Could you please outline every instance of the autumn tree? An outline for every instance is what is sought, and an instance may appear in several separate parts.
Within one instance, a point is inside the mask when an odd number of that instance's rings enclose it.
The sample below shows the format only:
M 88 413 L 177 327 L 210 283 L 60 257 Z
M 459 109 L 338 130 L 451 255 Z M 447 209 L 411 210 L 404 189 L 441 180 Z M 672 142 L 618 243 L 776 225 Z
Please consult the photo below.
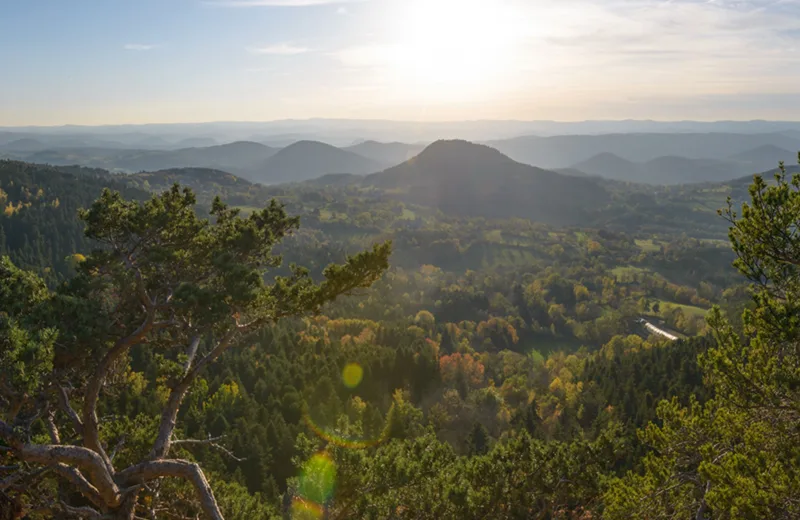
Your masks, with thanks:
M 118 193 L 106 190 L 91 207 L 81 213 L 87 236 L 99 246 L 76 266 L 78 275 L 52 293 L 36 275 L 18 269 L 5 258 L 0 265 L 0 439 L 5 449 L 0 452 L 0 509 L 13 511 L 13 516 L 33 519 L 59 517 L 130 519 L 140 516 L 154 517 L 169 504 L 169 494 L 153 492 L 162 481 L 188 483 L 194 489 L 195 501 L 206 517 L 217 520 L 224 518 L 205 473 L 197 463 L 174 456 L 177 448 L 201 444 L 225 450 L 216 439 L 180 439 L 179 414 L 182 403 L 206 367 L 258 329 L 290 317 L 316 313 L 326 302 L 374 283 L 387 267 L 390 244 L 382 244 L 348 259 L 345 264 L 327 267 L 322 282 L 316 282 L 307 270 L 293 265 L 285 275 L 266 278 L 267 271 L 279 268 L 282 258 L 271 251 L 280 241 L 298 228 L 299 222 L 275 202 L 245 218 L 216 198 L 208 219 L 198 218 L 192 191 L 175 187 L 142 203 L 126 200 Z M 129 364 L 133 352 L 150 350 L 160 361 L 158 378 L 163 404 L 159 417 L 144 418 L 140 432 L 120 432 L 123 419 L 112 415 L 115 396 L 135 379 Z

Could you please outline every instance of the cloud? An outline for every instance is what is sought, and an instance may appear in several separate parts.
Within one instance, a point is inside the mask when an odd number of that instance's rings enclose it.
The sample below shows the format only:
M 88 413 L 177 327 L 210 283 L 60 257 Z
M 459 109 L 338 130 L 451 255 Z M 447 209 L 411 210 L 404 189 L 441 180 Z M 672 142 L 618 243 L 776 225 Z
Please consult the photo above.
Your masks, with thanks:
M 337 10 L 337 14 L 341 15 L 345 15 L 348 14 L 348 9 L 344 6 L 340 6 Z
M 148 51 L 156 48 L 158 46 L 153 44 L 148 44 L 130 43 L 123 46 L 124 50 L 137 51 Z
M 281 43 L 279 44 L 275 44 L 264 47 L 251 47 L 246 50 L 254 54 L 273 55 L 288 56 L 302 54 L 310 51 L 309 48 L 297 46 L 287 43 Z
M 390 65 L 401 51 L 400 46 L 394 45 L 371 44 L 367 45 L 348 47 L 330 54 L 345 66 L 349 68 L 375 68 Z
M 204 2 L 204 4 L 222 7 L 238 7 L 242 8 L 251 7 L 301 7 L 362 2 L 368 0 L 213 0 Z

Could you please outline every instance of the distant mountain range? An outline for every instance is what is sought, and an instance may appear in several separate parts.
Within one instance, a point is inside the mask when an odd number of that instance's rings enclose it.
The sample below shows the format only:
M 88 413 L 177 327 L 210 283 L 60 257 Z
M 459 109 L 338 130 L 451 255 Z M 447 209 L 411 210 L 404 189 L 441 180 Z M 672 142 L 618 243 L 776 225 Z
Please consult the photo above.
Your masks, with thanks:
M 716 182 L 721 182 L 746 175 L 771 169 L 777 166 L 780 161 L 784 161 L 787 165 L 795 164 L 798 155 L 773 145 L 763 145 L 756 148 L 732 155 L 729 159 L 694 159 L 676 156 L 663 156 L 644 162 L 633 162 L 606 151 L 585 161 L 573 165 L 574 169 L 593 175 L 610 179 L 651 184 L 678 184 Z
M 617 180 L 650 184 L 664 184 L 668 185 L 679 184 L 713 182 L 720 182 L 742 176 L 749 172 L 756 172 L 758 168 L 742 163 L 709 159 L 692 159 L 672 156 L 660 157 L 647 162 L 639 163 L 627 160 L 610 153 L 604 153 L 572 166 L 576 169 L 591 175 Z
M 256 184 L 227 170 L 201 167 L 174 168 L 116 176 L 105 171 L 69 166 L 54 167 L 0 160 L 0 179 L 4 186 L 13 186 L 34 171 L 37 177 L 28 190 L 34 193 L 41 183 L 49 197 L 58 196 L 49 188 L 69 179 L 70 203 L 62 199 L 62 207 L 71 211 L 86 203 L 81 182 L 69 176 L 87 177 L 87 193 L 97 194 L 102 183 L 119 188 L 155 191 L 166 189 L 175 182 L 192 187 L 205 204 L 218 194 L 230 204 L 248 211 L 276 196 L 287 202 L 293 214 L 308 215 L 310 200 L 342 201 L 355 194 L 360 199 L 377 201 L 393 199 L 407 203 L 411 217 L 405 226 L 413 227 L 439 210 L 449 219 L 467 217 L 492 219 L 517 218 L 561 226 L 591 227 L 634 233 L 686 233 L 691 236 L 712 238 L 723 237 L 728 226 L 715 212 L 730 195 L 737 202 L 746 199 L 752 173 L 719 182 L 658 186 L 610 180 L 586 171 L 603 167 L 605 176 L 641 175 L 641 168 L 649 167 L 653 171 L 686 161 L 699 164 L 710 160 L 667 157 L 638 164 L 610 153 L 559 172 L 539 168 L 517 162 L 492 147 L 459 140 L 443 140 L 435 142 L 410 159 L 390 168 L 373 170 L 375 162 L 352 152 L 319 143 L 307 142 L 296 143 L 260 161 L 250 179 L 265 183 L 307 178 L 303 184 L 273 187 Z M 755 160 L 778 150 L 752 148 L 750 153 L 735 154 L 740 161 Z M 239 143 L 231 147 L 216 147 L 226 151 L 264 151 L 259 143 Z M 65 241 L 76 240 L 77 220 L 70 214 L 69 232 L 64 231 Z M 337 168 L 364 172 L 378 171 L 367 175 L 336 172 Z M 334 228 L 344 224 L 324 221 Z M 795 165 L 790 172 L 800 171 Z
M 779 133 L 757 134 L 733 134 L 721 133 L 699 134 L 662 134 L 617 134 L 545 137 L 522 137 L 486 143 L 517 161 L 546 168 L 556 168 L 576 165 L 602 154 L 608 153 L 632 162 L 645 162 L 664 157 L 679 157 L 694 159 L 730 160 L 735 154 L 765 146 L 786 150 L 800 150 L 800 139 L 789 134 Z
M 788 165 L 796 164 L 798 157 L 798 149 L 790 150 L 769 144 L 767 144 L 743 152 L 732 155 L 730 159 L 747 165 L 753 171 L 759 171 L 775 167 L 778 162 L 782 161 Z M 800 133 L 797 133 L 797 139 L 800 140 Z
M 649 133 L 727 133 L 748 134 L 794 132 L 800 131 L 800 122 L 780 121 L 718 121 L 714 122 L 637 120 L 560 122 L 550 121 L 505 121 L 491 120 L 431 122 L 376 120 L 317 119 L 262 122 L 227 122 L 92 126 L 34 127 L 0 127 L 0 145 L 26 137 L 37 139 L 49 147 L 102 147 L 136 149 L 175 149 L 239 141 L 254 141 L 274 147 L 284 147 L 299 140 L 316 140 L 343 147 L 369 139 L 384 142 L 430 143 L 439 139 L 461 138 L 476 141 L 497 140 L 529 135 L 550 136 Z M 187 139 L 215 139 L 214 143 L 185 143 Z M 572 159 L 571 163 L 584 160 L 601 152 L 597 151 L 584 157 Z M 684 155 L 669 152 L 659 155 Z M 648 160 L 654 158 L 640 159 L 625 157 L 632 160 Z
M 725 181 L 775 167 L 782 160 L 794 165 L 800 140 L 791 130 L 762 134 L 725 134 L 721 133 L 695 134 L 617 134 L 544 137 L 530 136 L 489 142 L 490 146 L 517 162 L 576 177 L 602 177 L 615 180 L 663 185 Z M 165 150 L 116 148 L 104 146 L 53 147 L 41 150 L 46 143 L 37 137 L 21 137 L 0 146 L 0 157 L 54 165 L 80 165 L 127 173 L 189 167 L 222 170 L 262 184 L 301 182 L 331 174 L 367 175 L 405 162 L 423 152 L 425 145 L 394 142 L 363 141 L 340 149 L 319 141 L 299 141 L 280 148 L 253 141 L 239 141 L 221 145 L 191 147 Z M 80 136 L 57 135 L 60 144 L 72 143 Z M 204 143 L 210 138 L 186 138 L 181 143 Z M 148 135 L 131 133 L 126 138 L 147 141 Z M 9 133 L 0 132 L 0 140 L 9 138 Z M 159 144 L 164 139 L 156 138 L 150 144 Z

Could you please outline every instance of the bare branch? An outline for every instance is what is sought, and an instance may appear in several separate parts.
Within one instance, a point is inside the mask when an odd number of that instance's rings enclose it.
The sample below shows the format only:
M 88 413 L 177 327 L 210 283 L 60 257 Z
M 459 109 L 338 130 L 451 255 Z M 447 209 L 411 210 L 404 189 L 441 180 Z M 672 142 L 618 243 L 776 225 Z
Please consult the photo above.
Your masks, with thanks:
M 26 473 L 19 471 L 0 481 L 0 491 L 8 489 L 15 486 L 19 481 L 31 480 L 36 478 L 51 470 L 51 468 L 44 467 L 46 468 L 40 468 L 34 471 Z
M 127 439 L 127 435 L 122 435 L 113 449 L 109 457 L 112 462 L 113 462 L 118 452 L 125 444 Z
M 83 470 L 89 474 L 92 482 L 105 504 L 111 507 L 117 507 L 121 502 L 121 493 L 100 455 L 90 449 L 78 446 L 44 445 L 25 444 L 15 436 L 13 430 L 6 424 L 0 421 L 0 434 L 12 447 L 19 458 L 24 461 L 37 463 L 56 469 L 61 465 L 70 465 Z
M 97 452 L 103 459 L 109 472 L 113 473 L 113 465 L 100 442 L 98 432 L 98 421 L 96 413 L 96 408 L 101 388 L 105 382 L 108 372 L 118 359 L 122 357 L 132 346 L 142 343 L 155 326 L 159 329 L 168 327 L 173 322 L 155 322 L 156 309 L 155 303 L 148 295 L 143 276 L 140 269 L 135 266 L 130 256 L 121 258 L 127 267 L 133 271 L 136 282 L 136 288 L 140 301 L 146 312 L 145 318 L 141 325 L 129 336 L 119 339 L 112 349 L 108 351 L 96 368 L 87 385 L 82 413 L 84 446 Z
M 152 328 L 154 319 L 154 312 L 149 312 L 144 321 L 132 334 L 117 341 L 113 348 L 109 350 L 97 366 L 93 375 L 87 385 L 83 407 L 83 430 L 84 446 L 94 451 L 101 456 L 109 472 L 113 472 L 113 467 L 109 458 L 100 442 L 98 430 L 98 418 L 96 412 L 97 403 L 101 389 L 112 366 L 133 346 L 142 342 Z
M 63 386 L 59 385 L 57 395 L 61 409 L 70 419 L 73 423 L 73 427 L 78 435 L 83 435 L 83 423 L 76 411 L 72 408 L 67 391 Z
M 193 337 L 187 349 L 186 356 L 187 354 L 187 360 L 184 365 L 184 375 L 188 374 L 188 373 L 191 368 L 197 353 L 199 347 L 200 341 L 200 335 Z
M 141 271 L 134 263 L 130 255 L 122 258 L 127 268 L 133 271 L 136 281 L 136 286 L 137 294 L 144 308 L 148 311 L 154 307 L 155 303 L 153 299 L 152 300 L 147 292 Z
M 66 513 L 82 518 L 99 519 L 103 518 L 101 514 L 96 510 L 88 506 L 78 507 L 71 506 L 61 501 L 59 505 Z
M 182 478 L 192 483 L 198 495 L 203 512 L 211 520 L 224 520 L 212 491 L 202 471 L 198 465 L 187 461 L 166 459 L 147 462 L 132 466 L 118 473 L 117 480 L 131 484 L 144 484 L 150 481 L 167 477 Z
M 172 437 L 176 424 L 178 411 L 187 392 L 192 383 L 206 365 L 214 361 L 228 349 L 238 330 L 234 328 L 224 336 L 213 350 L 197 362 L 194 367 L 189 370 L 181 381 L 171 390 L 168 401 L 163 410 L 157 437 L 150 454 L 151 461 L 166 457 L 169 453 Z
M 86 480 L 86 479 L 80 471 L 64 464 L 58 463 L 51 468 L 62 477 L 73 485 L 85 498 L 89 500 L 98 507 L 103 508 L 105 504 L 102 497 L 96 487 Z
M 51 410 L 46 417 L 45 421 L 52 444 L 60 444 L 61 441 L 58 429 L 54 421 L 54 414 Z
M 173 446 L 186 445 L 206 445 L 221 452 L 236 462 L 242 462 L 248 459 L 244 458 L 240 458 L 234 455 L 230 450 L 216 442 L 224 438 L 226 436 L 218 436 L 220 437 L 209 438 L 204 440 L 202 439 L 190 439 L 172 440 L 171 443 Z

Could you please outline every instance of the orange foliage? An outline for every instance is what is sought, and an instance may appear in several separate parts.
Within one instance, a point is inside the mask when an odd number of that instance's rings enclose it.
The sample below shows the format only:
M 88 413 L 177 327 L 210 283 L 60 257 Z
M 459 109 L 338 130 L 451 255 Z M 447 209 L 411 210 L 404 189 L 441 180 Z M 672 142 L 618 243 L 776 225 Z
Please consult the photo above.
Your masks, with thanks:
M 440 371 L 444 382 L 450 384 L 456 382 L 458 372 L 461 371 L 466 377 L 467 382 L 474 387 L 478 387 L 483 383 L 485 368 L 483 364 L 475 357 L 469 354 L 454 353 L 456 354 L 444 356 L 439 360 Z

